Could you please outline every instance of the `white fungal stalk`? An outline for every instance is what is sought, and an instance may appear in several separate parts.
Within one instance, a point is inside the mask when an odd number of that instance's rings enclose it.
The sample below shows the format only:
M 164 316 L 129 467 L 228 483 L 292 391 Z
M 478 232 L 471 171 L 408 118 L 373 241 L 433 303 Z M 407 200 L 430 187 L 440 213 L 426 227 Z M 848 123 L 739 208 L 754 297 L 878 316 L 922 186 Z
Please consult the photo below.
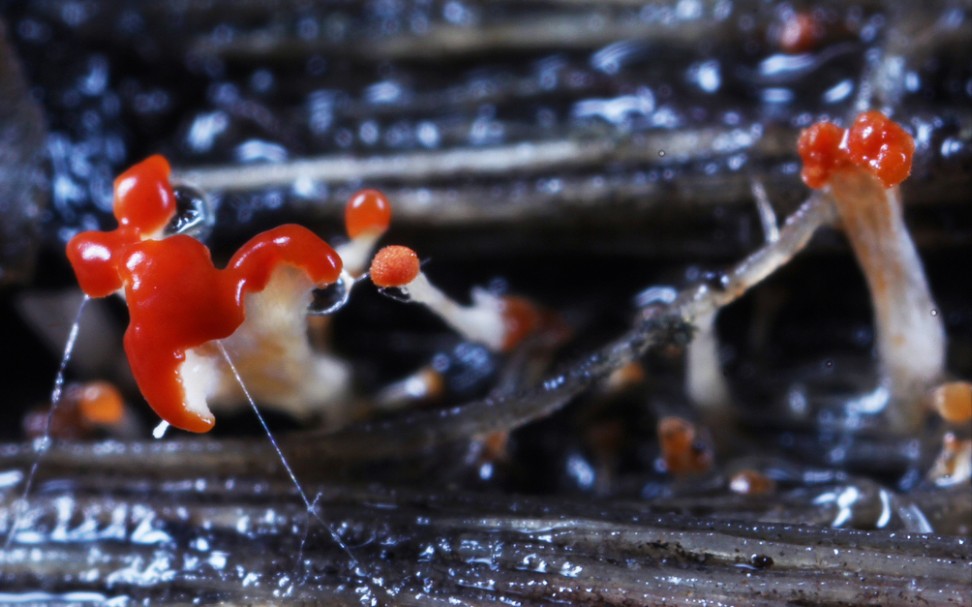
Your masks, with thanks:
M 686 358 L 686 391 L 693 402 L 705 411 L 713 413 L 726 410 L 730 401 L 730 395 L 728 385 L 722 372 L 722 368 L 718 353 L 718 337 L 715 330 L 716 310 L 696 316 L 693 321 L 696 331 L 687 349 Z
M 472 294 L 473 304 L 467 307 L 457 303 L 433 285 L 422 272 L 416 252 L 406 247 L 394 245 L 385 247 L 376 254 L 370 266 L 370 276 L 375 285 L 384 288 L 400 288 L 413 302 L 422 303 L 467 340 L 482 344 L 494 351 L 506 351 L 514 347 L 527 335 L 537 328 L 540 322 L 540 315 L 534 306 L 525 300 L 515 297 L 499 297 L 481 289 L 473 289 Z
M 482 289 L 472 289 L 472 306 L 464 306 L 457 303 L 430 282 L 421 271 L 412 281 L 401 287 L 411 300 L 425 305 L 437 314 L 452 328 L 467 340 L 480 343 L 495 351 L 503 349 L 506 333 L 502 302 L 500 298 Z
M 851 245 L 864 272 L 872 298 L 875 315 L 876 343 L 885 376 L 892 394 L 911 397 L 920 394 L 943 373 L 945 353 L 945 333 L 941 317 L 932 298 L 920 259 L 902 217 L 899 187 L 885 189 L 880 182 L 870 174 L 854 171 L 840 171 L 830 179 L 830 190 Z
M 232 335 L 221 341 L 231 357 L 253 398 L 262 405 L 285 411 L 298 418 L 329 412 L 330 406 L 341 401 L 349 389 L 350 373 L 345 363 L 331 356 L 313 351 L 307 337 L 306 311 L 311 301 L 314 285 L 304 272 L 294 267 L 283 265 L 274 270 L 266 289 L 245 295 L 246 319 Z M 213 369 L 218 371 L 218 380 L 210 389 L 210 403 L 215 407 L 225 409 L 245 403 L 238 383 L 218 352 L 208 344 L 200 349 L 207 360 L 213 361 Z M 185 367 L 191 361 L 188 355 Z
M 861 113 L 847 130 L 828 122 L 816 123 L 801 133 L 797 147 L 804 165 L 801 175 L 805 183 L 830 195 L 849 241 L 867 280 L 875 313 L 876 342 L 885 384 L 891 399 L 890 422 L 899 429 L 910 430 L 919 426 L 923 416 L 922 396 L 944 372 L 945 334 L 941 318 L 933 301 L 918 254 L 903 221 L 903 212 L 898 185 L 910 175 L 915 146 L 912 137 L 899 125 L 879 111 Z

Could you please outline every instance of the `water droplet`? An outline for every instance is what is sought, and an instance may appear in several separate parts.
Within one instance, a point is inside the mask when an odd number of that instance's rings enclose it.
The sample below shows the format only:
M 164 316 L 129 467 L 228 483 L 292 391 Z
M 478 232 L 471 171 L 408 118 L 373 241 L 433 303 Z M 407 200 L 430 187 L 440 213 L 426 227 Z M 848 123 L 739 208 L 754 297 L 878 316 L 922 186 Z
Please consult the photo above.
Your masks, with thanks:
M 215 223 L 215 214 L 208 198 L 200 191 L 192 187 L 180 184 L 173 188 L 176 200 L 177 211 L 175 216 L 169 223 L 165 230 L 166 235 L 184 234 L 200 240 L 205 240 L 211 232 Z
M 341 277 L 334 283 L 323 288 L 314 290 L 312 294 L 312 301 L 306 313 L 311 316 L 325 316 L 333 314 L 344 307 L 348 301 L 350 296 L 350 292 L 356 281 L 345 273 L 343 271 Z
M 169 423 L 165 421 L 161 421 L 152 431 L 153 437 L 156 439 L 161 439 L 164 435 L 169 426 Z

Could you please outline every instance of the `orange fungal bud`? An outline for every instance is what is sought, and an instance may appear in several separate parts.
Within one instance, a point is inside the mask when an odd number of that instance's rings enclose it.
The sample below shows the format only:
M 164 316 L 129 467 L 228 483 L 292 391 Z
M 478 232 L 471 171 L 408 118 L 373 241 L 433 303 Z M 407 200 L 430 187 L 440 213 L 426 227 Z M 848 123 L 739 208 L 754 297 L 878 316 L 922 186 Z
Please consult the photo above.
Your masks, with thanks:
M 373 232 L 382 233 L 387 230 L 391 220 L 391 204 L 382 192 L 372 189 L 366 189 L 358 192 L 349 199 L 345 209 L 345 223 L 348 236 L 353 239 L 366 232 Z
M 711 449 L 700 439 L 695 425 L 689 421 L 679 417 L 669 416 L 661 419 L 658 423 L 657 431 L 663 457 L 667 470 L 672 474 L 677 476 L 703 473 L 709 470 L 713 464 Z
M 869 111 L 861 114 L 856 118 L 848 133 L 847 148 L 849 157 L 854 164 L 867 169 L 879 179 L 886 188 L 898 185 L 910 175 L 915 146 L 913 138 L 899 125 L 878 111 Z
M 943 419 L 953 424 L 960 424 L 972 420 L 972 383 L 961 381 L 956 381 L 939 385 L 932 393 L 932 401 L 935 409 Z
M 119 423 L 124 415 L 124 402 L 117 388 L 108 382 L 97 381 L 85 384 L 79 387 L 77 396 L 79 409 L 83 418 L 92 424 L 103 425 L 113 425 Z
M 420 264 L 417 254 L 411 249 L 405 246 L 391 245 L 383 248 L 373 258 L 370 269 L 371 280 L 376 286 L 384 288 L 391 287 L 402 287 L 413 281 L 418 275 L 420 271 Z

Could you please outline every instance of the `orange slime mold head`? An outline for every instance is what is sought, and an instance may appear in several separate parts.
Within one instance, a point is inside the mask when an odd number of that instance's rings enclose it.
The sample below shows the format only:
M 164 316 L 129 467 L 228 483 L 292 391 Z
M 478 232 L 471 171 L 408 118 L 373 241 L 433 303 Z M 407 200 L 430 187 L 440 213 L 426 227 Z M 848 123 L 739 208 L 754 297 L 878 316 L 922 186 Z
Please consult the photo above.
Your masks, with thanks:
M 384 288 L 393 287 L 404 287 L 418 276 L 420 271 L 420 262 L 416 253 L 408 247 L 397 245 L 391 245 L 385 247 L 378 252 L 373 259 L 370 268 L 370 273 L 372 281 L 376 286 Z
M 345 211 L 345 223 L 348 236 L 353 239 L 366 232 L 373 232 L 382 233 L 387 230 L 391 220 L 391 205 L 383 193 L 372 189 L 358 191 L 348 202 Z
M 848 133 L 847 152 L 852 162 L 859 167 L 866 168 L 881 181 L 886 189 L 902 183 L 910 174 L 915 146 L 913 139 L 902 127 L 879 112 L 870 111 L 861 114 L 856 118 Z
M 817 123 L 802 132 L 798 141 L 798 152 L 803 162 L 802 178 L 809 187 L 819 189 L 827 185 L 834 172 L 844 170 L 861 170 L 877 177 L 886 189 L 899 184 L 910 175 L 915 146 L 912 138 L 902 127 L 878 111 L 869 111 L 859 115 L 849 130 L 845 130 L 830 122 Z

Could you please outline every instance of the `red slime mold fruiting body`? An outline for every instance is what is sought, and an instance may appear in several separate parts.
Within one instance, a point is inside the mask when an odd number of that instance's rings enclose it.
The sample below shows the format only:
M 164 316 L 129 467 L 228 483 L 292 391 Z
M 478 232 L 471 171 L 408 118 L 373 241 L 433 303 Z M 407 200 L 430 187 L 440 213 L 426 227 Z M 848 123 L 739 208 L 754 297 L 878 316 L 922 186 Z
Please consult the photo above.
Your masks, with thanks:
M 879 112 L 871 111 L 863 113 L 857 117 L 849 131 L 847 141 L 848 156 L 855 165 L 868 168 L 882 183 L 886 189 L 899 184 L 907 178 L 910 174 L 915 146 L 913 139 L 903 128 Z
M 497 352 L 512 350 L 544 323 L 545 319 L 538 308 L 524 298 L 508 296 L 501 297 L 479 289 L 473 290 L 473 303 L 469 306 L 460 305 L 434 286 L 421 271 L 419 258 L 411 248 L 397 245 L 383 247 L 374 257 L 370 267 L 370 276 L 373 283 L 380 288 L 394 287 L 403 288 L 411 300 L 422 303 L 467 339 L 480 343 Z
M 418 275 L 420 271 L 420 263 L 416 253 L 410 248 L 398 245 L 391 245 L 383 248 L 373 258 L 370 268 L 371 281 L 377 286 L 382 288 L 395 287 L 402 287 L 413 281 Z
M 124 401 L 121 394 L 115 386 L 107 382 L 101 381 L 96 381 L 78 386 L 75 391 L 79 409 L 84 419 L 91 424 L 112 425 L 120 423 L 124 417 L 125 409 Z
M 160 157 L 153 157 L 124 173 L 116 182 L 116 216 L 121 224 L 112 232 L 86 232 L 78 235 L 68 244 L 68 255 L 83 290 L 91 297 L 103 297 L 123 287 L 130 314 L 130 324 L 125 335 L 125 349 L 135 378 L 144 397 L 161 418 L 180 429 L 202 433 L 212 428 L 214 421 L 208 410 L 188 406 L 180 369 L 188 350 L 231 335 L 245 320 L 244 295 L 265 289 L 275 269 L 285 265 L 299 268 L 319 287 L 335 282 L 341 272 L 342 262 L 332 248 L 307 229 L 296 225 L 284 225 L 256 236 L 239 249 L 224 271 L 214 267 L 208 248 L 190 236 L 178 235 L 159 240 L 146 239 L 147 234 L 160 232 L 175 212 L 168 176 L 168 163 Z
M 389 227 L 392 211 L 388 199 L 378 190 L 366 189 L 357 192 L 350 197 L 345 207 L 345 227 L 350 240 L 339 247 L 339 252 L 345 264 L 345 271 L 352 276 L 359 277 L 367 267 L 377 242 Z
M 169 180 L 171 171 L 169 163 L 163 156 L 154 155 L 129 169 L 117 177 L 114 183 L 114 214 L 120 226 L 131 228 L 141 233 L 153 233 L 161 231 L 175 214 L 176 206 L 175 196 Z
M 138 240 L 137 236 L 119 229 L 112 232 L 102 232 L 92 231 L 79 234 L 69 241 L 66 253 L 81 288 L 88 296 L 97 298 L 106 297 L 119 290 L 124 286 L 118 271 L 119 262 L 117 252 L 126 245 Z
M 909 176 L 915 147 L 912 139 L 903 128 L 879 112 L 869 111 L 857 116 L 848 132 L 826 122 L 814 125 L 801 134 L 797 148 L 804 163 L 802 178 L 808 186 L 824 190 L 833 203 L 849 242 L 865 274 L 875 311 L 876 343 L 884 372 L 883 382 L 897 405 L 893 410 L 892 423 L 901 429 L 918 427 L 922 420 L 919 395 L 941 376 L 944 366 L 945 340 L 944 328 L 931 295 L 917 251 L 904 223 L 899 184 Z
M 802 132 L 798 141 L 798 152 L 804 162 L 801 174 L 803 181 L 810 187 L 816 189 L 824 187 L 829 180 L 832 172 L 836 169 L 848 165 L 848 159 L 840 147 L 845 131 L 835 124 L 827 122 L 819 122 Z
M 118 262 L 115 256 L 122 246 L 157 236 L 176 213 L 175 197 L 169 180 L 170 166 L 164 157 L 155 155 L 128 169 L 114 181 L 114 214 L 119 224 L 115 230 L 108 232 L 89 231 L 78 235 L 68 243 L 67 254 L 83 291 L 91 297 L 104 297 L 122 288 L 121 278 L 116 270 Z
M 197 347 L 208 341 L 228 337 L 243 322 L 244 314 L 230 277 L 213 266 L 209 252 L 201 243 L 187 236 L 177 235 L 161 241 L 147 241 L 130 245 L 120 254 L 125 261 L 119 269 L 124 282 L 130 318 L 124 341 L 126 353 L 135 378 L 144 397 L 160 417 L 176 427 L 195 432 L 207 432 L 214 424 L 212 416 L 203 416 L 184 407 L 184 390 L 179 372 L 187 349 Z
M 348 236 L 353 239 L 366 232 L 373 232 L 382 233 L 387 230 L 391 219 L 391 206 L 385 195 L 376 190 L 368 189 L 357 192 L 348 202 L 345 209 L 345 223 Z
M 886 189 L 899 184 L 910 175 L 915 142 L 902 127 L 877 111 L 869 111 L 858 116 L 849 130 L 845 131 L 833 123 L 820 122 L 803 131 L 798 141 L 798 152 L 803 162 L 802 178 L 809 187 L 819 189 L 828 184 L 833 173 L 844 170 L 863 170 L 877 177 Z
M 341 259 L 331 247 L 308 229 L 295 224 L 286 224 L 259 234 L 242 246 L 231 259 L 226 270 L 233 277 L 238 300 L 247 292 L 263 291 L 269 281 L 274 270 L 284 264 L 296 267 L 303 271 L 315 285 L 322 286 L 335 282 L 339 276 L 342 268 Z

